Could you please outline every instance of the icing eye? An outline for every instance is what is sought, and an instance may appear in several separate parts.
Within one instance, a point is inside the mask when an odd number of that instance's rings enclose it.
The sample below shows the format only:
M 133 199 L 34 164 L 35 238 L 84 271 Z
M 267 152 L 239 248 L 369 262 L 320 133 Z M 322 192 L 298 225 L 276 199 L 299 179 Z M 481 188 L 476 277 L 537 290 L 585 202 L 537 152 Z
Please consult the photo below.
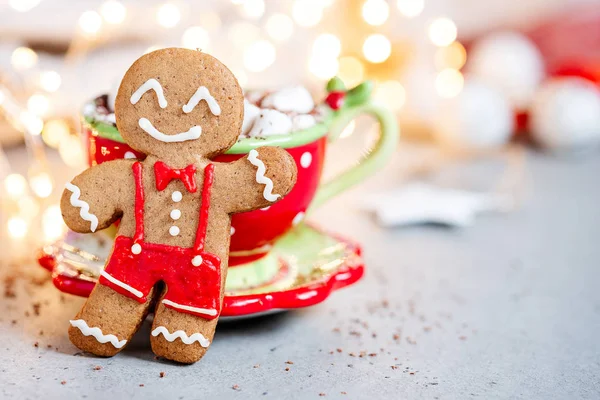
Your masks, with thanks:
M 217 116 L 221 114 L 221 109 L 219 105 L 215 99 L 210 93 L 208 89 L 204 86 L 200 86 L 193 95 L 188 102 L 182 108 L 185 113 L 190 113 L 200 101 L 205 100 L 207 103 L 212 114 Z
M 167 107 L 167 101 L 164 95 L 163 89 L 160 83 L 156 79 L 152 78 L 147 81 L 138 88 L 133 94 L 130 99 L 131 104 L 136 104 L 147 91 L 154 90 L 158 99 L 159 106 L 163 109 Z

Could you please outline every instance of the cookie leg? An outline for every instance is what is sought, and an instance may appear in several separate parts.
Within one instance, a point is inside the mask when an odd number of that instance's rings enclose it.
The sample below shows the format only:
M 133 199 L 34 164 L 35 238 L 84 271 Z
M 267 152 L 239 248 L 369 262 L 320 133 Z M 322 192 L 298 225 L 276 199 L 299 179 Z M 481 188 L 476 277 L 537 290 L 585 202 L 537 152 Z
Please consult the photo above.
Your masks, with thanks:
M 144 303 L 140 303 L 116 292 L 112 289 L 101 284 L 97 284 L 90 296 L 76 317 L 70 321 L 69 336 L 71 342 L 81 350 L 101 356 L 112 356 L 120 352 L 138 329 L 149 311 L 152 297 L 152 290 L 147 297 L 149 299 Z
M 217 323 L 217 318 L 210 320 L 186 313 L 179 312 L 167 307 L 159 301 L 156 308 L 151 337 L 151 344 L 153 352 L 158 356 L 181 363 L 190 364 L 199 361 L 204 355 L 213 339 Z

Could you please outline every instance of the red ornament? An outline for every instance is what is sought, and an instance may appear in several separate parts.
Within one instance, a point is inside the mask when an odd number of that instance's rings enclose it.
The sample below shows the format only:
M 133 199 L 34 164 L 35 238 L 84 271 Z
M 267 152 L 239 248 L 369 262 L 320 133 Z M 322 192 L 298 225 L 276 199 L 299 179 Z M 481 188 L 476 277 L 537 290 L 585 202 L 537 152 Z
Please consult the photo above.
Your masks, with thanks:
M 346 93 L 341 91 L 334 91 L 330 93 L 329 93 L 325 100 L 326 104 L 327 103 L 331 109 L 336 110 L 340 109 L 343 106 Z

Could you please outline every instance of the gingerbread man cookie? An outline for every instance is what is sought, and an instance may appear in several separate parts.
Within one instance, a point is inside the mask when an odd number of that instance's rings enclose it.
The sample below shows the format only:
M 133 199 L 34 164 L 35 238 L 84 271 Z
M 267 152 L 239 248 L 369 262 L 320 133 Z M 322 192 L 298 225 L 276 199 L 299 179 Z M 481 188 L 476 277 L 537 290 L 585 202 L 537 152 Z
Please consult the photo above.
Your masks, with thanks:
M 79 349 L 103 356 L 112 356 L 123 349 L 151 310 L 155 312 L 151 335 L 151 346 L 156 355 L 183 363 L 194 363 L 204 355 L 213 338 L 222 303 L 228 263 L 231 214 L 267 207 L 279 200 L 291 190 L 296 180 L 296 166 L 291 156 L 282 148 L 260 147 L 233 163 L 217 163 L 210 160 L 235 144 L 242 127 L 244 104 L 242 91 L 231 71 L 210 55 L 188 49 L 168 48 L 144 55 L 131 66 L 122 81 L 116 100 L 116 118 L 118 129 L 128 145 L 147 156 L 143 161 L 128 159 L 107 162 L 88 169 L 67 184 L 61 203 L 63 218 L 72 231 L 87 233 L 102 229 L 120 220 L 114 247 L 97 285 L 79 313 L 70 323 L 69 337 Z

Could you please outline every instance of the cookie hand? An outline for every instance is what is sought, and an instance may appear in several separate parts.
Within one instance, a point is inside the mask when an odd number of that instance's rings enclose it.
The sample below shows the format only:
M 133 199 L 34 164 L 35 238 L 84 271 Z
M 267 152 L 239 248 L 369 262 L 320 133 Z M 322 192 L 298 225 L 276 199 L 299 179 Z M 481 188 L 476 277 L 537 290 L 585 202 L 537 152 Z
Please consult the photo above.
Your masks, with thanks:
M 276 147 L 262 147 L 251 151 L 247 156 L 232 163 L 224 164 L 218 164 L 215 185 L 226 194 L 227 201 L 226 208 L 229 213 L 236 213 L 250 211 L 268 206 L 281 199 L 290 192 L 296 182 L 297 170 L 294 160 L 286 150 Z
M 71 230 L 81 233 L 89 233 L 106 228 L 122 216 L 121 204 L 123 204 L 123 197 L 130 191 L 122 189 L 133 186 L 133 178 L 131 172 L 132 160 L 117 160 L 104 163 L 88 169 L 66 184 L 61 200 L 61 210 L 64 221 Z

